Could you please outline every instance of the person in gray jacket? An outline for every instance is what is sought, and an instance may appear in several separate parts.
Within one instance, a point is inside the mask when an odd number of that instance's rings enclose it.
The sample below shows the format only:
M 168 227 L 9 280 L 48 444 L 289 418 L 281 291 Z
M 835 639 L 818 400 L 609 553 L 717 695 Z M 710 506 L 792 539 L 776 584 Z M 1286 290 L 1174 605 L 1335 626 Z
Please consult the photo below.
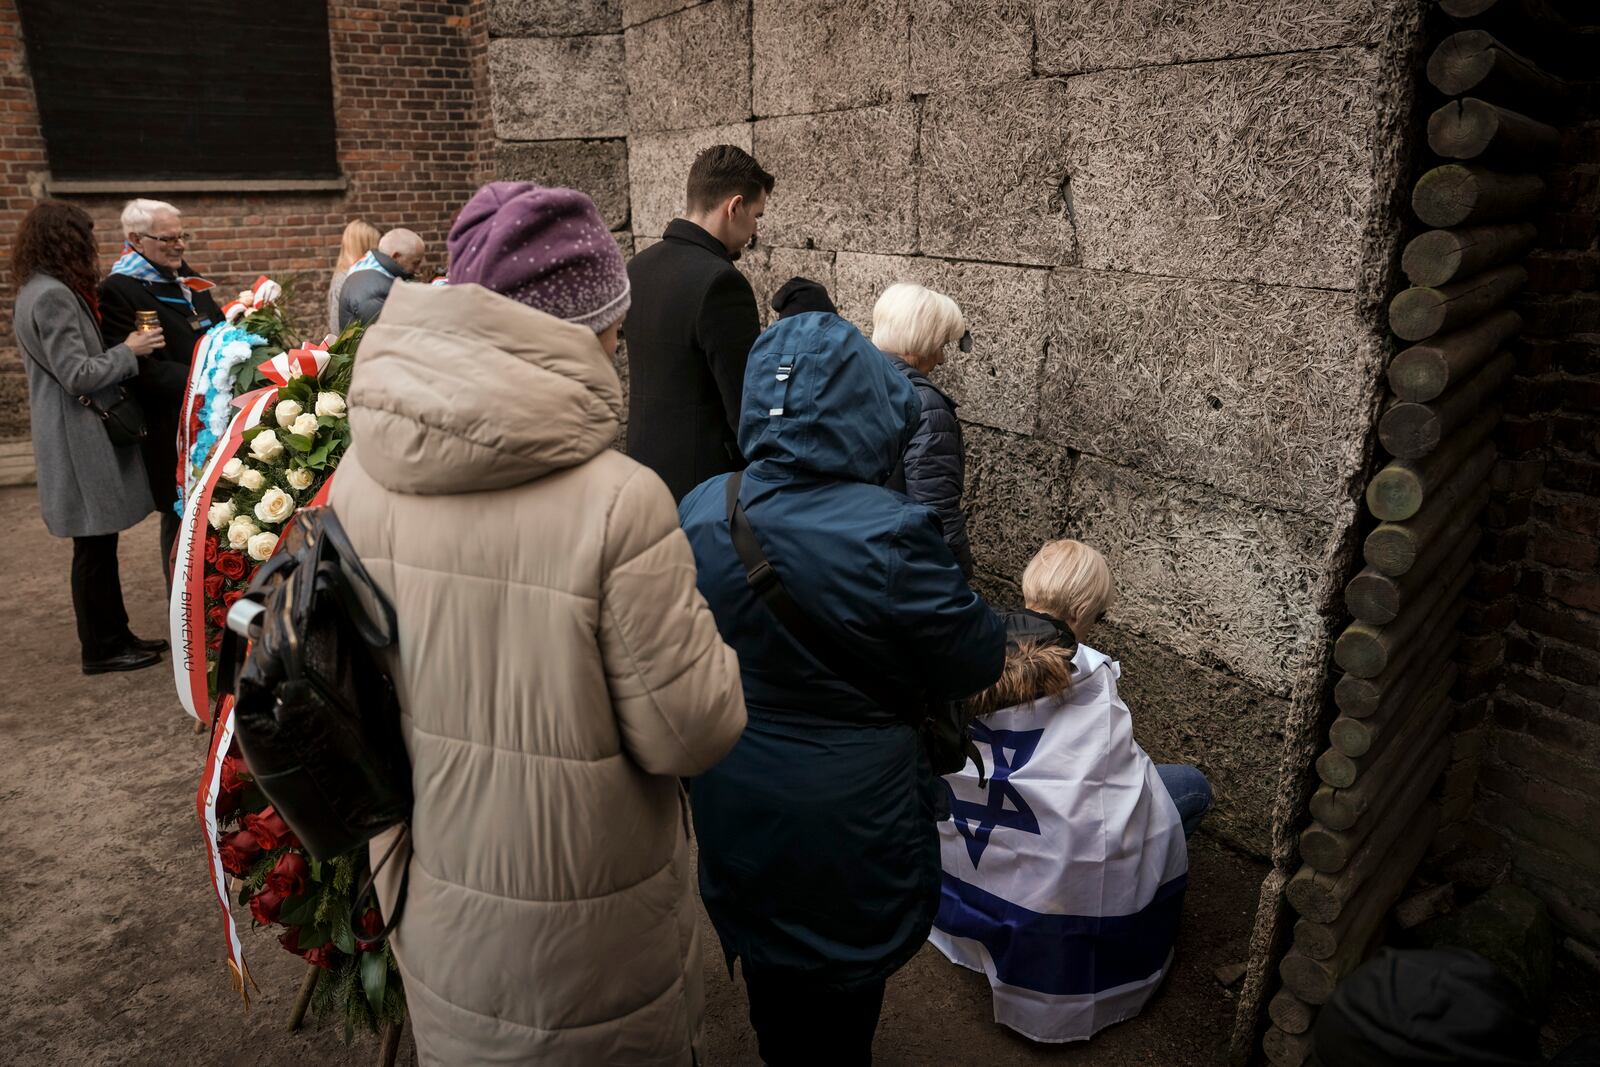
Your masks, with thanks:
M 129 629 L 121 591 L 117 557 L 118 533 L 137 524 L 155 508 L 139 445 L 115 446 L 98 412 L 116 404 L 144 358 L 164 344 L 160 329 L 131 333 L 124 342 L 106 349 L 98 325 L 98 267 L 92 220 L 82 208 L 59 201 L 45 201 L 34 207 L 23 220 L 13 248 L 13 281 L 20 286 L 14 310 L 14 328 L 27 370 L 32 436 L 42 517 L 51 534 L 74 540 L 71 585 L 84 674 L 134 670 L 159 663 L 166 641 L 138 639 Z
M 340 290 L 338 326 L 341 331 L 356 319 L 369 326 L 376 321 L 395 282 L 401 280 L 409 281 L 420 271 L 425 259 L 425 246 L 420 236 L 408 229 L 398 228 L 387 231 L 379 241 L 377 249 L 369 253 L 350 267 Z

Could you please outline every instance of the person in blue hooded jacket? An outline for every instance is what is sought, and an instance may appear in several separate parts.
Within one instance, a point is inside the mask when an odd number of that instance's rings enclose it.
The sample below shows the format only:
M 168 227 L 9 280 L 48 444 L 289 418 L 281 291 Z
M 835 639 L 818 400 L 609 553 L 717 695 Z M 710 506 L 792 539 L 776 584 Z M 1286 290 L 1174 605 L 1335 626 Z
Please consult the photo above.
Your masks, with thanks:
M 925 941 L 938 906 L 941 861 L 935 824 L 941 794 L 918 735 L 895 710 L 876 703 L 808 652 L 753 593 L 730 538 L 723 475 L 701 484 L 681 503 L 680 518 L 695 555 L 699 586 L 727 643 L 739 654 L 749 725 L 730 755 L 692 785 L 702 896 L 729 960 L 740 959 L 761 1056 L 767 1064 L 868 1064 L 886 981 Z M 885 487 L 921 416 L 915 387 L 859 331 L 835 314 L 812 312 L 785 318 L 763 333 L 749 354 L 738 439 L 748 460 L 737 495 L 764 554 L 798 608 L 848 649 L 879 682 L 869 687 L 955 700 L 993 684 L 1004 664 L 1004 622 L 969 588 L 931 510 Z

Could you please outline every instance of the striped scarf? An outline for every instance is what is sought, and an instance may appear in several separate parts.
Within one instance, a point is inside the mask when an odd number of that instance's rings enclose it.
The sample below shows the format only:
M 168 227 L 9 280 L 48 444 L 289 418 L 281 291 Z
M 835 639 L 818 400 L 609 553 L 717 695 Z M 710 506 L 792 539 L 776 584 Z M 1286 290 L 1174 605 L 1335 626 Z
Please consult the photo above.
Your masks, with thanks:
M 396 278 L 395 274 L 383 265 L 378 259 L 375 251 L 368 251 L 364 257 L 352 265 L 347 272 L 346 279 L 360 271 L 367 270 L 375 270 L 392 279 Z
M 191 314 L 194 310 L 194 293 L 215 288 L 215 284 L 197 276 L 179 274 L 172 276 L 163 273 L 138 252 L 125 244 L 125 252 L 111 268 L 111 274 L 129 276 L 147 283 L 176 283 Z M 157 297 L 161 301 L 169 303 L 179 303 L 175 298 Z

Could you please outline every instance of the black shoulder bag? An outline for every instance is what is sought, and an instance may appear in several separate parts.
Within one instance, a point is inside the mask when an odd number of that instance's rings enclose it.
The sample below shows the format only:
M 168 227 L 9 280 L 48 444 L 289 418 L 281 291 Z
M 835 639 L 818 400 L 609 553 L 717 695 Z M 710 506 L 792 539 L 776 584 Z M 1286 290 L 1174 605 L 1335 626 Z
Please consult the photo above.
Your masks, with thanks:
M 140 444 L 148 435 L 145 412 L 139 402 L 121 385 L 117 386 L 119 397 L 108 407 L 103 407 L 89 396 L 72 394 L 43 362 L 28 354 L 28 358 L 37 366 L 67 395 L 75 397 L 81 405 L 89 409 L 101 420 L 110 441 L 114 447 L 127 447 Z
M 893 713 L 917 730 L 935 775 L 957 773 L 970 758 L 977 768 L 981 784 L 984 780 L 984 763 L 967 730 L 970 719 L 962 701 L 931 701 L 922 693 L 909 694 L 868 674 L 854 655 L 824 630 L 796 604 L 783 585 L 777 573 L 766 558 L 738 498 L 743 473 L 733 473 L 726 483 L 725 503 L 732 545 L 745 569 L 747 584 L 788 633 L 818 661 L 868 698 Z

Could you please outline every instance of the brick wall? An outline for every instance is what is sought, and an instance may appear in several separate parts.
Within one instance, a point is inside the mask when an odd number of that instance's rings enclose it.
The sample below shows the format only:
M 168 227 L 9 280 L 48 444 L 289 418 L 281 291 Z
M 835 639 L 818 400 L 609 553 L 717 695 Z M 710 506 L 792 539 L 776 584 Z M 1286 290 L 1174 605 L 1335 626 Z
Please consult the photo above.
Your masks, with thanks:
M 1560 926 L 1591 945 L 1600 945 L 1600 847 L 1593 830 L 1600 822 L 1600 501 L 1600 153 L 1600 128 L 1592 85 L 1584 120 L 1567 126 L 1541 229 L 1540 249 L 1529 258 L 1530 285 L 1520 307 L 1527 324 L 1518 346 L 1519 370 L 1507 397 L 1508 418 L 1500 444 L 1509 464 L 1490 517 L 1500 527 L 1494 548 L 1516 584 L 1504 627 L 1505 663 L 1472 816 L 1472 842 L 1479 850 L 1479 871 L 1490 877 L 1509 866 L 1514 878 L 1542 895 Z
M 177 204 L 195 237 L 188 253 L 191 266 L 230 292 L 263 272 L 297 279 L 296 317 L 310 336 L 321 336 L 326 288 L 344 225 L 359 216 L 383 229 L 404 224 L 418 231 L 430 244 L 431 265 L 444 266 L 443 239 L 454 213 L 481 180 L 491 131 L 481 101 L 487 76 L 487 31 L 482 0 L 330 0 L 329 16 L 339 162 L 349 189 L 334 194 L 156 194 Z M 0 0 L 0 232 L 11 233 L 42 192 L 48 167 L 14 0 Z M 0 439 L 27 435 L 26 390 L 9 322 L 14 294 L 7 264 L 0 266 Z M 117 216 L 129 194 L 74 198 L 94 215 L 107 267 L 119 252 Z

